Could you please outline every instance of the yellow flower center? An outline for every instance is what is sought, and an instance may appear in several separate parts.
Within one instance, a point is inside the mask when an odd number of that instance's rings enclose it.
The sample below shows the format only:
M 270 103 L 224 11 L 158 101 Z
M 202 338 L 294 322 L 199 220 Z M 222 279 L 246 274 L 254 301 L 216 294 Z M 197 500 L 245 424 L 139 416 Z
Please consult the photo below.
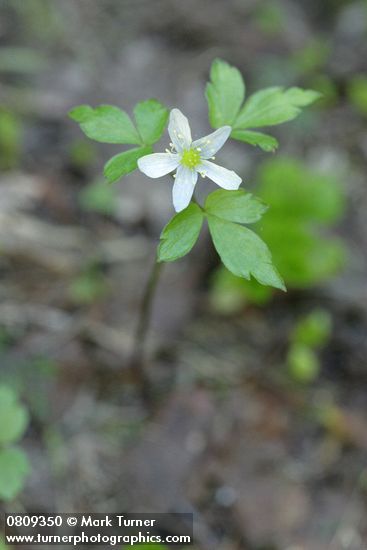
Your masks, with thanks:
M 200 152 L 196 149 L 191 149 L 187 150 L 184 150 L 182 154 L 181 160 L 181 164 L 186 167 L 192 169 L 199 165 L 201 161 L 201 159 Z

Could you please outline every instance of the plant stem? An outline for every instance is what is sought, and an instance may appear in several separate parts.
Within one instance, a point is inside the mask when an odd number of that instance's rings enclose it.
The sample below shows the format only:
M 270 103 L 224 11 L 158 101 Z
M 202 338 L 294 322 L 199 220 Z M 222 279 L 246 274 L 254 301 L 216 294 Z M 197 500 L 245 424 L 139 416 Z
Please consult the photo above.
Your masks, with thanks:
M 143 399 L 147 404 L 151 404 L 151 395 L 149 378 L 145 375 L 144 362 L 145 347 L 151 316 L 153 303 L 163 264 L 163 263 L 155 261 L 146 284 L 139 311 L 138 320 L 133 343 L 133 350 L 131 358 L 131 368 L 141 389 Z

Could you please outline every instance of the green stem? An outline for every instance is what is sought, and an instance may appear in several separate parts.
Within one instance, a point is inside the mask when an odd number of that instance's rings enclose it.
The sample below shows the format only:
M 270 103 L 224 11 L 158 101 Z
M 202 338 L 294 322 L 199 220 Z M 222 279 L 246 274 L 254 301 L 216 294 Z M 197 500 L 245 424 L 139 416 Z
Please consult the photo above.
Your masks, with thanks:
M 138 320 L 134 338 L 132 355 L 131 360 L 131 366 L 141 390 L 142 396 L 144 401 L 150 404 L 152 399 L 150 383 L 144 368 L 144 359 L 146 342 L 151 316 L 153 303 L 163 265 L 155 260 L 149 277 L 147 281 L 139 311 Z

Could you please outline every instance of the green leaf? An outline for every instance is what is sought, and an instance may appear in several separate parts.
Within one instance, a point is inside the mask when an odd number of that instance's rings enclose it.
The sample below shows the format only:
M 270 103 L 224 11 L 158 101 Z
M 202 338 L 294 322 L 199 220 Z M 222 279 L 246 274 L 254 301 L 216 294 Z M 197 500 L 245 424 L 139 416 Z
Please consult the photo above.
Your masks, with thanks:
M 138 159 L 142 157 L 151 153 L 153 149 L 149 146 L 143 147 L 131 149 L 122 153 L 120 153 L 111 158 L 106 164 L 104 168 L 104 174 L 107 180 L 111 183 L 115 182 L 123 176 L 129 174 L 137 168 L 137 163 Z
M 238 69 L 221 60 L 217 59 L 212 63 L 210 75 L 211 82 L 207 83 L 206 94 L 209 110 L 209 119 L 211 124 L 215 129 L 225 125 L 232 125 L 240 109 L 245 97 L 245 85 L 241 74 Z
M 89 118 L 93 118 L 94 110 L 91 106 L 87 105 L 80 105 L 70 110 L 68 114 L 70 118 L 79 123 L 86 122 Z
M 108 105 L 103 105 L 93 108 L 87 105 L 83 105 L 72 109 L 69 113 L 69 117 L 79 123 L 82 130 L 89 138 L 100 142 L 120 144 L 140 144 L 141 140 L 128 114 L 117 107 Z
M 160 139 L 167 123 L 169 111 L 157 100 L 151 99 L 139 103 L 135 106 L 134 111 L 135 118 L 138 130 L 142 139 L 145 144 L 153 144 Z
M 205 211 L 220 218 L 228 221 L 247 224 L 257 222 L 267 210 L 267 206 L 261 201 L 243 190 L 229 191 L 220 189 L 211 193 L 207 198 L 205 204 Z
M 247 228 L 232 222 L 226 221 L 212 215 L 208 215 L 209 228 L 213 241 L 215 247 L 224 265 L 235 275 L 249 279 L 251 275 L 255 278 L 262 284 L 285 290 L 284 283 L 275 268 L 273 267 L 270 252 L 265 243 L 253 232 Z
M 196 242 L 202 226 L 204 216 L 202 211 L 197 204 L 191 203 L 185 210 L 175 215 L 162 231 L 161 237 L 161 241 L 158 248 L 158 261 L 170 262 L 186 255 L 192 248 Z
M 293 119 L 301 112 L 301 108 L 312 103 L 321 96 L 318 92 L 311 90 L 303 90 L 299 88 L 292 88 L 285 90 L 281 87 L 271 87 L 260 91 L 252 95 L 241 110 L 234 124 L 234 129 L 256 128 L 256 127 L 276 125 Z
M 13 390 L 6 386 L 0 386 L 0 445 L 12 443 L 21 438 L 28 424 L 29 419 L 27 410 L 18 402 L 17 397 Z
M 234 139 L 245 142 L 255 146 L 259 146 L 263 150 L 267 152 L 272 152 L 276 150 L 279 144 L 277 140 L 273 136 L 258 132 L 249 130 L 241 129 L 236 129 L 232 131 L 231 136 Z
M 304 107 L 309 105 L 313 103 L 322 97 L 322 95 L 320 92 L 313 90 L 307 90 L 296 87 L 292 87 L 285 91 L 284 94 L 286 97 L 286 99 L 292 103 L 292 105 L 299 107 Z
M 29 474 L 30 468 L 28 460 L 24 452 L 20 449 L 13 447 L 0 450 L 0 499 L 7 501 L 13 500 L 23 488 L 26 476 Z

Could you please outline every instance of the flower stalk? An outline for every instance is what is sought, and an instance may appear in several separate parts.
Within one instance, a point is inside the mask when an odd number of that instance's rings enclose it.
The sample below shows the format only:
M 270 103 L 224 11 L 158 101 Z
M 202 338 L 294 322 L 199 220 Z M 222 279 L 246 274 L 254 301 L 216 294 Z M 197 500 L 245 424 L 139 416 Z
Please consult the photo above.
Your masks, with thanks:
M 162 270 L 163 264 L 155 259 L 145 287 L 139 310 L 137 323 L 133 343 L 132 353 L 130 363 L 130 367 L 140 388 L 142 398 L 146 405 L 150 406 L 152 402 L 152 393 L 150 380 L 145 371 L 145 351 L 146 343 L 153 306 L 154 299 Z

